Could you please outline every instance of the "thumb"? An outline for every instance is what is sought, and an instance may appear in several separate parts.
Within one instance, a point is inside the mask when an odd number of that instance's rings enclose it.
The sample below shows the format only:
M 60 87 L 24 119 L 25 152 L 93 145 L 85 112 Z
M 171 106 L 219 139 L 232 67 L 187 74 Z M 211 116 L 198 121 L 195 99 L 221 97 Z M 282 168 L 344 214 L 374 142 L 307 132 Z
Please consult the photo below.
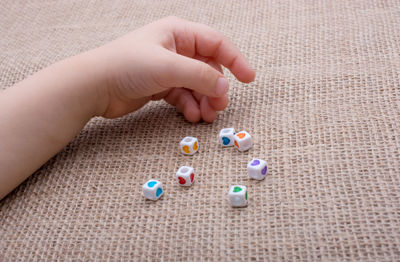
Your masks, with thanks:
M 206 63 L 201 61 L 171 52 L 167 50 L 167 63 L 165 63 L 165 74 L 162 74 L 160 82 L 167 86 L 164 87 L 184 87 L 193 90 L 210 97 L 221 97 L 227 93 L 229 86 L 228 81 L 223 74 Z

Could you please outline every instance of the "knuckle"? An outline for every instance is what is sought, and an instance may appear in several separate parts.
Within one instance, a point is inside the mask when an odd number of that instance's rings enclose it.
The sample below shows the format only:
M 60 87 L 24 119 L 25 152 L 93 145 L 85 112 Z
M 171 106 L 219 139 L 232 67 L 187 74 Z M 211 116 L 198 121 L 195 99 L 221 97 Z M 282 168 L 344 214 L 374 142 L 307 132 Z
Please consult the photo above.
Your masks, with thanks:
M 212 68 L 206 64 L 203 63 L 199 61 L 200 62 L 196 62 L 199 64 L 199 76 L 200 80 L 202 83 L 206 83 L 210 81 L 213 75 Z

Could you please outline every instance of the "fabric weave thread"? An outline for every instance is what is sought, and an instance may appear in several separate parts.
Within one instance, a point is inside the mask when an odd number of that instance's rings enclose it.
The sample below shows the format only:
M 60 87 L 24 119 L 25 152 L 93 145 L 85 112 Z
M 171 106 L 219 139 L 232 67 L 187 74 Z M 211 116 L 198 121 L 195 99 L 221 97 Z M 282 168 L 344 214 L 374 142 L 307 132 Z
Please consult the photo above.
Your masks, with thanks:
M 93 119 L 72 142 L 0 203 L 0 253 L 5 261 L 48 260 L 70 260 L 235 261 L 264 260 L 279 261 L 397 261 L 400 256 L 400 3 L 394 0 L 383 1 L 314 1 L 310 0 L 256 1 L 131 1 L 39 1 L 2 1 L 0 11 L 0 88 L 7 88 L 42 68 L 64 58 L 98 46 L 161 17 L 173 15 L 210 25 L 229 37 L 243 52 L 257 71 L 256 81 L 248 86 L 240 83 L 227 72 L 230 83 L 230 105 L 213 124 L 189 124 L 171 107 L 162 102 L 154 102 L 137 112 L 116 120 Z M 216 143 L 219 130 L 226 127 L 249 131 L 254 139 L 254 148 L 244 154 L 233 148 L 222 148 Z M 236 184 L 248 186 L 249 206 L 243 209 L 232 209 L 226 200 L 229 187 Z M 151 177 L 163 182 L 165 193 L 161 200 L 154 202 L 146 201 L 141 195 L 141 185 Z M 254 157 L 266 160 L 269 165 L 268 176 L 262 181 L 249 180 L 246 173 L 246 164 Z M 175 182 L 175 173 L 181 165 L 194 166 L 196 173 L 196 182 L 192 188 L 182 188 Z M 181 155 L 178 148 L 179 141 L 187 135 L 199 138 L 200 151 L 191 157 Z

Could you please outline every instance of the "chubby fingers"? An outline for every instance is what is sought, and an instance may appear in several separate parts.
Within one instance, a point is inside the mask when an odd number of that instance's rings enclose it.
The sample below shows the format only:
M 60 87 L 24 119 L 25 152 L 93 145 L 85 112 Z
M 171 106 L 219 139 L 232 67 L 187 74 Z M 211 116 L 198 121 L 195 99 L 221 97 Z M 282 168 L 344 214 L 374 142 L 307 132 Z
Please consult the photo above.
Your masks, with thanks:
M 208 64 L 199 60 L 191 58 L 165 50 L 163 50 L 163 61 L 158 66 L 162 67 L 159 71 L 164 73 L 156 75 L 156 81 L 165 88 L 172 87 L 184 87 L 208 96 L 211 97 L 220 97 L 224 95 L 228 92 L 229 86 L 228 81 L 223 74 Z
M 201 116 L 204 121 L 212 123 L 216 119 L 218 115 L 217 111 L 220 111 L 225 109 L 228 103 L 228 95 L 226 94 L 220 97 L 209 97 L 202 94 L 196 91 L 191 92 L 198 103 L 199 103 Z M 216 61 L 212 59 L 199 56 L 195 56 L 194 58 L 201 61 L 206 63 L 219 72 L 223 75 L 223 71 L 221 65 L 216 62 Z
M 193 97 L 192 92 L 186 89 L 182 88 L 172 88 L 169 92 L 164 98 L 165 101 L 172 105 L 176 107 L 178 111 L 182 112 L 187 120 L 190 122 L 195 123 L 201 120 L 201 114 L 199 105 L 195 98 Z
M 229 95 L 225 94 L 223 96 L 219 97 L 208 97 L 208 104 L 216 111 L 220 111 L 225 109 L 228 104 L 228 96 Z M 201 61 L 205 62 L 218 71 L 223 75 L 223 71 L 221 65 L 219 64 L 214 60 L 209 58 L 207 58 L 200 56 L 196 56 L 195 58 Z M 198 101 L 201 101 L 198 97 L 197 92 L 193 92 Z
M 235 76 L 238 80 L 247 83 L 253 81 L 255 77 L 255 72 L 251 67 L 247 60 L 235 45 L 224 36 L 215 30 L 203 24 L 188 21 L 174 17 L 170 17 L 165 19 L 167 19 L 175 41 L 176 52 L 185 56 L 192 57 L 199 55 L 205 57 L 213 58 L 218 63 L 229 69 Z
M 197 92 L 193 92 L 193 96 L 197 99 L 196 100 L 199 104 L 202 119 L 207 122 L 213 122 L 217 117 L 217 111 L 220 111 L 225 109 L 228 103 L 228 97 L 226 93 L 223 97 L 214 98 L 208 97 Z
M 203 79 L 199 78 L 199 82 L 190 82 L 183 84 L 186 82 L 177 82 L 173 84 L 187 87 L 185 88 L 176 88 L 153 95 L 153 99 L 159 99 L 163 97 L 165 101 L 174 106 L 181 112 L 182 112 L 187 120 L 191 122 L 197 122 L 202 119 L 207 122 L 213 122 L 217 117 L 217 112 L 225 109 L 228 103 L 228 96 L 226 92 L 222 96 L 214 97 L 212 91 L 207 86 L 207 82 Z M 196 63 L 200 63 L 213 71 L 219 77 L 224 77 L 221 65 L 217 63 L 214 59 L 207 58 L 200 56 L 195 56 Z M 167 76 L 171 76 L 176 80 L 174 73 L 178 73 L 174 70 Z M 200 88 L 196 88 L 193 83 L 200 83 Z M 182 66 L 182 70 L 188 69 L 188 65 Z M 211 93 L 211 96 L 204 95 L 204 93 Z M 195 80 L 199 76 L 194 76 Z M 188 77 L 188 75 L 184 75 L 183 77 Z M 190 60 L 186 61 L 187 62 L 193 62 Z M 185 89 L 189 88 L 193 90 Z
M 164 98 L 166 102 L 176 107 L 179 112 L 183 113 L 184 117 L 190 122 L 194 123 L 198 122 L 202 119 L 207 122 L 213 122 L 217 117 L 217 111 L 219 111 L 225 108 L 227 104 L 223 100 L 227 100 L 227 96 L 222 97 L 218 103 L 214 104 L 210 98 L 199 93 L 193 92 L 184 88 L 172 88 Z M 222 109 L 216 109 L 216 104 L 222 108 Z

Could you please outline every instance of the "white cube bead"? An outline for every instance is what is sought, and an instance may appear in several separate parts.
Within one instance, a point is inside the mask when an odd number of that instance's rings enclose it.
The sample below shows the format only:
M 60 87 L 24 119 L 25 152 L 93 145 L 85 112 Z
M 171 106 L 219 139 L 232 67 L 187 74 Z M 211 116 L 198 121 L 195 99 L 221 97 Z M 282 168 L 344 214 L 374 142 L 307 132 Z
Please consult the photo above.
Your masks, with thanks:
M 245 132 L 247 131 L 242 131 L 237 133 L 236 133 L 234 137 L 234 144 L 236 148 L 240 151 L 246 151 L 250 149 L 253 145 L 252 138 L 249 133 Z
M 181 153 L 187 155 L 191 155 L 195 154 L 198 150 L 199 146 L 198 143 L 198 139 L 194 137 L 189 137 L 189 136 L 182 139 L 182 141 L 180 143 L 180 147 Z
M 231 186 L 228 196 L 230 204 L 234 207 L 243 207 L 247 206 L 248 202 L 247 195 L 247 189 L 245 186 L 239 185 L 233 185 L 235 186 Z
M 234 128 L 225 128 L 221 130 L 219 134 L 219 139 L 221 146 L 226 147 L 233 146 L 234 144 L 234 140 L 235 132 Z
M 151 200 L 158 200 L 163 194 L 162 184 L 160 181 L 154 180 L 149 180 L 142 186 L 143 192 L 144 197 Z
M 176 174 L 177 180 L 180 186 L 191 186 L 194 182 L 194 176 L 195 176 L 193 167 L 188 166 L 183 166 L 181 167 L 180 167 Z
M 268 171 L 268 169 L 266 161 L 259 159 L 254 159 L 248 163 L 247 168 L 248 173 L 251 178 L 258 180 L 262 180 L 265 178 Z

